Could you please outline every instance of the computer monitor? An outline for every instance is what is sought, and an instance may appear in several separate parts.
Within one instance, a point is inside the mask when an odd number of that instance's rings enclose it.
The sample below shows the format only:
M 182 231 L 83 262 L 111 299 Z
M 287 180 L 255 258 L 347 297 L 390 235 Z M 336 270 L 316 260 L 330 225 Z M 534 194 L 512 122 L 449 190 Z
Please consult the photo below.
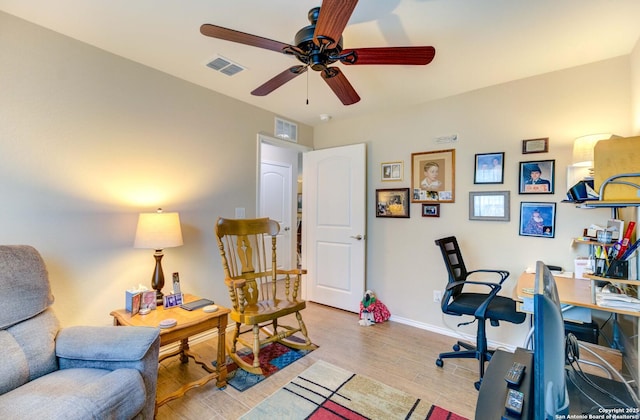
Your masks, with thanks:
M 534 354 L 533 358 L 534 390 L 534 418 L 538 420 L 543 419 L 557 419 L 556 415 L 567 415 L 569 411 L 569 400 L 566 386 L 565 365 L 565 339 L 563 318 L 555 280 L 549 269 L 542 261 L 537 261 L 536 266 L 534 304 Z

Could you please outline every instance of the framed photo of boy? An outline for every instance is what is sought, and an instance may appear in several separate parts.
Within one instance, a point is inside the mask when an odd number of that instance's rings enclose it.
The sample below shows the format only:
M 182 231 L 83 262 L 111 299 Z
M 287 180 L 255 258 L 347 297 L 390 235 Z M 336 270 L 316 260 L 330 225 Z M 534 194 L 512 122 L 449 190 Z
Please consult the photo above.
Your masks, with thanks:
M 555 160 L 541 160 L 539 161 L 532 161 L 520 162 L 519 181 L 519 194 L 554 194 L 555 176 Z
M 376 189 L 376 217 L 407 218 L 411 217 L 410 216 L 409 188 L 402 188 L 398 189 Z
M 400 161 L 396 162 L 386 162 L 381 164 L 381 181 L 402 181 L 403 177 L 403 162 Z
M 449 149 L 429 152 L 412 153 L 412 166 L 411 173 L 412 193 L 411 202 L 455 202 L 455 149 Z
M 504 181 L 504 152 L 497 153 L 475 154 L 474 178 L 474 184 L 502 184 Z
M 519 235 L 524 236 L 528 236 L 552 238 L 555 236 L 555 225 L 556 203 L 546 202 L 521 202 L 520 213 Z

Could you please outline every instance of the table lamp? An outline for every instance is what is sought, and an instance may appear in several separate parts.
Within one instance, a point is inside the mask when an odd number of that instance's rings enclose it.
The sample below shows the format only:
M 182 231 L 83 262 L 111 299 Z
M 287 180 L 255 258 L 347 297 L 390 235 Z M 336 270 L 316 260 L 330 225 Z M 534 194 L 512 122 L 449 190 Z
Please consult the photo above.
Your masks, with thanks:
M 161 290 L 164 286 L 164 276 L 161 264 L 161 260 L 163 256 L 163 249 L 183 245 L 179 216 L 178 212 L 163 213 L 161 208 L 154 213 L 141 213 L 139 217 L 134 244 L 134 248 L 154 249 L 155 267 L 152 278 L 152 287 L 156 292 L 156 301 L 157 305 L 163 305 L 163 294 Z

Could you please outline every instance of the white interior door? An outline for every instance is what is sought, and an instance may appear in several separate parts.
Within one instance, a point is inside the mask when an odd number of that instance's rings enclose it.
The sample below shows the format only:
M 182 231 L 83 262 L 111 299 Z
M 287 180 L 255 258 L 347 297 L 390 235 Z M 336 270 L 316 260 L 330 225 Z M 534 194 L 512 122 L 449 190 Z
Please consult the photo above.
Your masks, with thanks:
M 308 269 L 306 283 L 306 299 L 353 312 L 359 312 L 359 305 L 365 289 L 366 213 L 366 144 L 358 144 L 303 153 L 303 267 Z
M 292 195 L 292 168 L 291 164 L 276 162 L 263 161 L 261 163 L 261 198 L 259 216 L 269 218 L 276 221 L 280 224 L 280 231 L 277 237 L 277 258 L 278 268 L 289 269 L 295 267 L 292 257 L 293 253 L 292 246 L 294 246 L 295 235 L 292 231 L 292 208 L 293 204 Z M 270 244 L 264 249 L 271 250 Z M 271 258 L 270 252 L 267 258 Z

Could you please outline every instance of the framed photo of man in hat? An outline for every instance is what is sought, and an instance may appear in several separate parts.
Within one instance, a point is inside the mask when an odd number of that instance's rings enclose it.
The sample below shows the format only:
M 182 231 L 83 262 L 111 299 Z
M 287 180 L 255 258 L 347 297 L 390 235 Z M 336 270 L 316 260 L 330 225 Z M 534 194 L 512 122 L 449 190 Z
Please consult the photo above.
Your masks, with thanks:
M 520 168 L 519 179 L 520 181 L 519 194 L 554 194 L 555 176 L 555 160 L 542 160 L 540 161 L 532 161 L 520 162 Z

